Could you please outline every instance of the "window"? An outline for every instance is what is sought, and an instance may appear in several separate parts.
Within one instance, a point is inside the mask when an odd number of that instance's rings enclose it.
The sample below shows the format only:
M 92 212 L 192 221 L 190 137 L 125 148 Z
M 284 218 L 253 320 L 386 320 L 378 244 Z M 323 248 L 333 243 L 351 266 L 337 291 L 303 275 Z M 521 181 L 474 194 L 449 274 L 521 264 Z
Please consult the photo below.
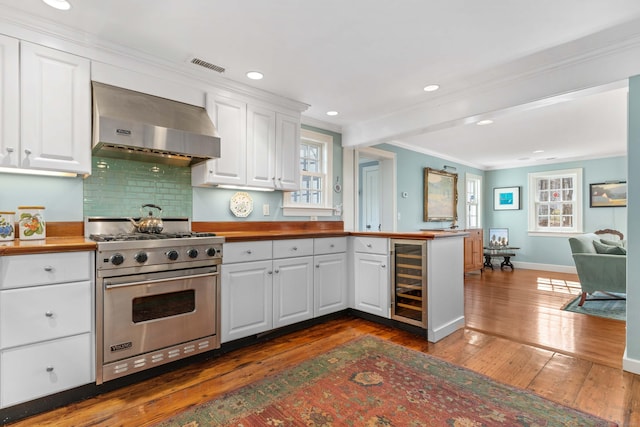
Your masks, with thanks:
M 300 147 L 300 190 L 293 192 L 283 192 L 283 215 L 288 216 L 302 215 L 319 216 L 329 216 L 333 214 L 331 184 L 332 170 L 331 166 L 332 162 L 333 137 L 329 135 L 304 129 L 302 129 Z
M 582 232 L 582 169 L 565 170 L 542 172 L 529 174 L 529 232 L 544 233 Z
M 482 196 L 481 192 L 482 184 L 482 177 L 474 174 L 467 173 L 465 176 L 465 185 L 466 187 L 465 198 L 466 228 L 481 228 L 481 204 Z

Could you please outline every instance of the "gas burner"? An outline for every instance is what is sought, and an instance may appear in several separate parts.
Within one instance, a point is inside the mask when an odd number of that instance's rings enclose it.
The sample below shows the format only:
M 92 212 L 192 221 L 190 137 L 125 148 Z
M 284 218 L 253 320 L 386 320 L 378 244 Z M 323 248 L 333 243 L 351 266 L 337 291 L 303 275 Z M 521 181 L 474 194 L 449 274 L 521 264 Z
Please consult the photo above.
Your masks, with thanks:
M 89 238 L 94 241 L 99 242 L 111 242 L 128 241 L 151 240 L 176 239 L 211 237 L 215 237 L 216 233 L 202 232 L 175 232 L 173 233 L 131 233 L 109 234 L 90 234 Z

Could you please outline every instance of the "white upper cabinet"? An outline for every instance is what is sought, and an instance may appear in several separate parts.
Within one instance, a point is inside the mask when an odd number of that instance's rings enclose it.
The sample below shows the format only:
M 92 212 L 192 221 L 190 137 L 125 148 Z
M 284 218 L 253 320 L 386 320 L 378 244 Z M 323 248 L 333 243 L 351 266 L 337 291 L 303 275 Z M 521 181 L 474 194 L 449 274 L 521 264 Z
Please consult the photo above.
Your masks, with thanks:
M 221 96 L 208 96 L 206 108 L 221 138 L 221 155 L 219 159 L 210 160 L 197 166 L 202 182 L 222 184 L 246 185 L 246 161 L 245 157 L 247 144 L 246 136 L 247 108 L 246 103 Z
M 299 188 L 299 157 L 300 113 L 289 112 L 285 114 L 277 108 L 258 102 L 254 103 L 212 93 L 207 93 L 207 109 L 221 137 L 221 159 L 210 160 L 192 167 L 192 185 L 199 186 L 231 185 L 292 191 Z
M 281 190 L 294 191 L 299 189 L 300 183 L 300 116 L 296 117 L 278 113 L 276 116 L 276 139 L 277 143 L 276 150 L 276 188 Z
M 19 41 L 16 39 L 0 35 L 0 86 L 2 89 L 0 91 L 0 167 L 18 166 L 19 146 L 19 45 Z
M 91 173 L 91 103 L 90 80 L 90 61 L 85 58 L 26 42 L 21 42 L 20 56 L 21 122 L 21 138 L 20 167 L 38 169 L 82 173 Z

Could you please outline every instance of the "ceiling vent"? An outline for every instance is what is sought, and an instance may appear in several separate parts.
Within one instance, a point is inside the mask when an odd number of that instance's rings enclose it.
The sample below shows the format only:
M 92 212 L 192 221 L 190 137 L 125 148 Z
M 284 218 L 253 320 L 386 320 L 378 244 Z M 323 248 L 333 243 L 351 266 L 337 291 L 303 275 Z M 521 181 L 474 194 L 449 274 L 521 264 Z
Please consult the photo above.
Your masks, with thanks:
M 225 68 L 208 62 L 198 58 L 194 58 L 189 61 L 193 64 L 212 70 L 222 74 L 223 73 L 225 72 Z

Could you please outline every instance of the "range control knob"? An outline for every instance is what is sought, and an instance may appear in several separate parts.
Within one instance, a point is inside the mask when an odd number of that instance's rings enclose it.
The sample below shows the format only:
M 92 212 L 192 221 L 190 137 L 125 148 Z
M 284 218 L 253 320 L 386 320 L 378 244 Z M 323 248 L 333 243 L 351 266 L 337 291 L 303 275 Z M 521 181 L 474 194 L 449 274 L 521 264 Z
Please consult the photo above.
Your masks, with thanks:
M 124 257 L 122 254 L 118 253 L 114 254 L 110 257 L 110 262 L 115 265 L 119 265 L 123 263 L 124 261 Z
M 220 250 L 215 250 L 217 249 L 213 247 L 209 247 L 206 252 L 208 256 L 215 256 L 219 251 Z
M 196 258 L 198 255 L 199 254 L 197 249 L 192 249 L 194 248 L 187 250 L 187 255 L 191 258 Z
M 175 250 L 171 250 L 166 253 L 168 259 L 173 261 L 177 260 L 179 255 L 177 251 Z
M 134 257 L 135 261 L 139 263 L 143 263 L 147 261 L 148 260 L 148 256 L 146 252 L 139 252 L 134 255 Z

